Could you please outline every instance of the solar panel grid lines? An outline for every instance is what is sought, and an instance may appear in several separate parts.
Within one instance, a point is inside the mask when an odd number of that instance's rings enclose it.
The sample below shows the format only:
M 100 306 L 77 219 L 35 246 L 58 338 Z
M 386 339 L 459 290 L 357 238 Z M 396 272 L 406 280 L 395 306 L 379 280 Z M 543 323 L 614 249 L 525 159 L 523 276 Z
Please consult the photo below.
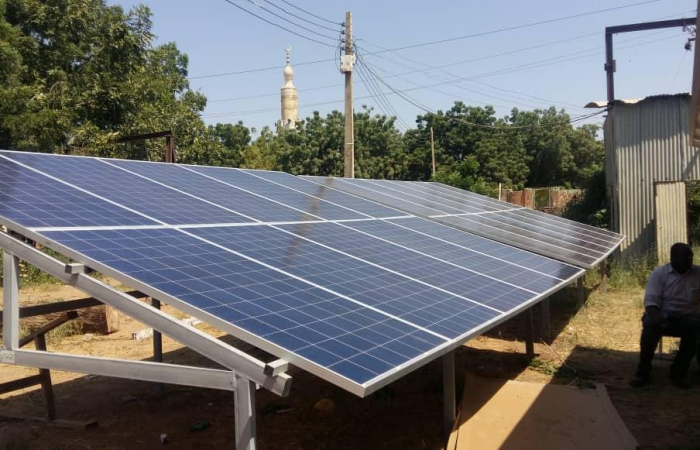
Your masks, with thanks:
M 246 169 L 243 171 L 249 174 L 286 188 L 312 196 L 371 217 L 382 218 L 388 218 L 392 216 L 403 215 L 400 210 L 388 207 L 368 199 L 336 189 L 327 187 L 306 179 L 302 176 L 291 176 L 283 172 L 261 171 Z
M 388 353 L 377 350 L 377 352 L 390 356 L 399 349 L 406 350 L 406 346 L 415 349 L 407 352 L 413 357 L 417 357 L 425 351 L 432 348 L 439 343 L 445 342 L 447 339 L 439 336 L 435 333 L 427 332 L 423 333 L 415 324 L 406 323 L 395 319 L 384 313 L 376 311 L 370 314 L 377 314 L 382 317 L 382 320 L 375 320 L 371 323 L 367 323 L 367 326 L 358 326 L 353 329 L 352 341 L 363 346 L 363 350 L 357 350 L 357 355 L 371 352 L 375 350 L 376 346 L 367 347 L 367 342 L 362 343 L 373 333 L 383 334 L 375 329 L 379 327 L 372 328 L 372 325 L 383 324 L 382 331 L 385 335 L 388 334 L 382 344 L 388 348 L 384 350 L 394 349 Z M 188 294 L 183 294 L 182 290 L 187 289 L 187 286 L 193 287 L 193 283 L 201 286 L 202 282 L 201 274 L 206 271 L 200 267 L 189 262 L 183 258 L 179 260 L 170 256 L 167 261 L 172 265 L 154 270 L 160 270 L 159 274 L 166 270 L 170 272 L 169 276 L 175 278 L 176 282 L 170 280 L 166 286 L 163 281 L 154 281 L 152 278 L 145 281 L 147 288 L 151 290 L 155 289 L 169 296 L 177 297 L 181 298 L 190 295 L 200 295 L 193 292 Z M 239 310 L 228 310 L 222 313 L 222 311 L 213 311 L 219 309 L 227 304 L 218 303 L 210 298 L 205 307 L 201 302 L 200 296 L 200 303 L 194 302 L 189 303 L 190 306 L 197 305 L 195 310 L 191 311 L 195 316 L 202 317 L 201 311 L 207 312 L 207 314 L 220 313 L 219 319 L 224 319 L 224 323 L 229 322 L 243 327 L 248 326 L 248 331 L 270 339 L 270 343 L 274 345 L 280 345 L 280 341 L 274 341 L 280 338 L 285 337 L 274 334 L 283 331 L 267 323 L 262 323 L 258 321 L 256 324 L 246 323 L 251 321 L 251 317 L 245 317 L 240 311 L 242 301 L 236 304 Z M 354 319 L 367 322 L 366 318 L 362 320 L 362 316 L 356 316 L 360 312 L 367 315 L 369 309 L 358 302 L 354 302 L 350 299 L 346 299 L 342 296 L 338 297 L 358 304 L 357 309 L 348 308 L 339 306 L 336 300 L 326 298 L 321 301 L 312 302 L 307 306 L 312 305 L 316 310 L 325 304 L 331 307 L 333 311 L 344 311 L 343 313 L 333 314 L 333 319 L 328 319 L 329 322 L 344 315 L 344 320 L 335 325 L 349 327 L 347 320 L 349 314 L 354 313 Z M 102 250 L 105 246 L 104 241 L 96 246 L 96 250 L 82 250 L 88 259 L 101 259 L 104 261 L 112 261 L 111 268 L 115 265 L 115 259 L 119 259 L 118 254 L 120 251 L 126 258 L 125 249 L 116 249 L 110 248 L 109 252 Z M 235 281 L 239 283 L 238 295 L 241 295 L 241 288 L 250 294 L 251 290 L 255 288 L 256 283 L 241 286 L 240 280 L 247 273 L 252 273 L 257 277 L 264 275 L 261 269 L 251 272 L 247 272 L 241 269 L 240 263 L 237 267 L 236 273 L 227 273 L 227 279 L 217 277 L 222 281 L 230 286 L 232 285 L 230 277 L 236 275 Z M 126 272 L 127 276 L 139 280 L 144 281 L 142 271 L 135 271 L 123 268 Z M 335 344 L 341 349 L 345 348 L 348 344 L 337 340 L 344 336 L 347 337 L 349 333 L 335 333 L 333 338 L 337 341 Z M 55 233 L 48 237 L 57 240 L 57 242 L 70 245 L 72 241 Z M 209 252 L 199 253 L 199 257 L 208 260 L 217 260 L 217 254 Z M 153 238 L 147 238 L 152 240 L 143 249 L 148 252 L 152 252 L 154 248 L 159 248 L 153 240 Z M 287 279 L 297 281 L 310 290 L 316 288 L 309 285 L 308 281 L 298 280 L 292 276 Z M 304 327 L 304 332 L 310 335 L 316 336 L 313 331 L 307 330 L 313 321 L 306 320 Z M 318 298 L 320 290 L 314 294 L 313 292 L 306 292 L 303 298 L 308 299 Z M 291 311 L 299 311 L 299 308 L 289 308 L 288 310 L 280 309 L 274 313 L 278 315 Z M 276 324 L 284 323 L 288 324 L 295 321 L 288 318 L 285 320 L 278 317 Z M 285 330 L 296 334 L 295 330 L 303 325 L 299 323 L 295 323 L 293 327 Z M 217 246 L 211 245 L 192 235 L 191 238 L 201 242 L 206 246 L 211 249 Z M 207 293 L 220 293 L 221 289 L 217 291 L 214 285 L 209 285 Z M 378 375 L 375 373 L 371 373 L 362 372 L 363 379 L 370 379 L 367 377 Z M 261 306 L 249 303 L 249 308 L 252 307 L 254 311 L 261 311 Z M 237 263 L 243 262 L 258 264 L 243 256 Z M 178 235 L 169 235 L 166 240 L 170 243 L 175 239 L 177 241 Z M 187 252 L 183 252 L 187 259 L 197 258 L 197 254 L 187 254 Z M 325 346 L 328 339 L 318 342 L 321 346 L 321 351 Z M 324 356 L 320 350 L 316 349 L 314 354 L 318 357 Z M 288 293 L 283 294 L 277 293 L 289 301 L 290 297 Z M 234 253 L 227 249 L 223 249 L 226 256 Z M 270 272 L 274 272 L 276 278 L 279 271 L 271 267 Z M 179 233 L 174 230 L 158 230 L 162 232 Z M 235 298 L 235 295 L 228 293 L 225 299 Z M 265 282 L 259 283 L 257 290 L 265 286 Z M 172 292 L 175 285 L 179 286 L 180 291 Z M 269 289 L 261 292 L 270 297 Z M 299 343 L 287 336 L 287 345 L 290 341 Z M 92 239 L 99 239 L 99 234 L 93 234 Z M 110 242 L 115 243 L 115 236 L 110 236 Z M 308 346 L 293 349 L 296 351 L 301 351 Z M 84 241 L 90 237 L 83 235 L 80 240 Z M 272 314 L 271 310 L 261 312 L 267 315 Z M 210 264 L 212 270 L 221 266 Z M 344 365 L 343 371 L 353 367 Z M 327 331 L 334 329 L 327 326 L 323 328 Z M 129 263 L 128 259 L 122 259 L 122 263 Z M 394 360 L 403 355 L 393 355 Z M 230 332 L 230 326 L 223 328 Z M 321 289 L 323 291 L 335 295 L 327 290 Z M 218 255 L 220 264 L 226 266 L 220 262 L 221 255 Z M 170 254 L 174 251 L 170 250 L 165 253 Z M 294 297 L 298 301 L 303 297 Z M 126 245 L 133 251 L 133 246 Z M 182 301 L 175 300 L 177 305 Z M 308 319 L 314 319 L 310 316 L 306 315 Z M 162 255 L 159 260 L 165 260 Z M 300 317 L 300 312 L 294 317 Z M 124 231 L 120 234 L 128 233 L 128 231 Z M 64 236 L 70 234 L 63 232 Z M 174 274 L 171 272 L 177 272 L 180 274 Z M 404 358 L 405 362 L 410 359 Z M 186 237 L 182 234 L 180 238 Z M 154 230 L 147 230 L 152 233 Z M 357 367 L 354 372 L 357 374 Z M 104 260 L 104 258 L 114 258 Z M 212 277 L 210 273 L 210 279 L 216 277 Z M 280 282 L 278 278 L 275 282 Z M 392 324 L 387 324 L 388 320 Z M 72 246 L 76 245 L 73 241 Z M 343 376 L 342 371 L 339 375 Z M 154 259 L 159 257 L 150 257 Z M 138 266 L 135 268 L 143 268 Z M 261 281 L 259 279 L 253 281 Z M 269 329 L 270 327 L 277 329 Z M 349 359 L 349 357 L 341 359 Z M 347 378 L 356 382 L 351 378 Z M 439 338 L 439 341 L 434 340 Z M 268 344 L 267 348 L 271 347 Z
M 435 240 L 441 241 L 468 251 L 492 257 L 518 267 L 534 270 L 560 280 L 565 280 L 577 274 L 584 273 L 581 268 L 524 250 L 472 234 L 463 232 L 456 228 L 426 219 L 416 218 L 401 220 L 389 220 L 395 225 L 423 235 Z
M 182 194 L 153 182 L 129 173 L 93 158 L 46 154 L 47 155 L 22 152 L 4 154 L 9 158 L 37 171 L 58 180 L 69 178 L 71 182 L 67 184 L 106 200 L 115 205 L 127 208 L 162 224 L 199 223 L 203 222 L 226 223 L 244 222 L 249 220 L 242 216 Z
M 382 233 L 375 233 L 366 231 L 360 228 L 346 225 L 340 223 L 336 225 L 371 238 L 412 253 L 456 268 L 467 273 L 464 277 L 457 277 L 460 281 L 472 276 L 488 278 L 498 284 L 505 284 L 517 289 L 526 291 L 532 294 L 538 293 L 522 286 L 518 286 L 505 280 L 496 278 L 492 276 L 477 271 L 465 265 L 460 265 L 445 259 L 431 255 L 423 251 L 413 248 L 410 241 L 399 239 L 391 240 L 380 236 L 382 235 L 390 237 L 393 230 Z M 342 230 L 332 229 L 328 229 L 324 241 L 320 241 L 317 237 L 317 233 L 313 242 L 332 242 L 334 250 L 340 248 L 343 242 L 354 250 L 362 250 L 361 241 L 357 239 L 352 235 L 343 234 Z M 391 251 L 385 247 L 379 247 L 376 243 L 372 243 L 370 250 L 375 250 L 382 253 L 384 257 Z M 401 252 L 398 256 L 398 261 L 405 266 L 410 262 L 400 257 L 405 256 L 405 252 Z M 419 265 L 417 268 L 425 271 L 428 267 Z M 393 228 L 392 222 L 379 222 L 386 224 Z
M 476 213 L 471 213 L 449 214 L 445 214 L 429 216 L 431 218 L 437 218 L 454 216 L 457 217 L 475 215 L 482 215 L 497 214 L 506 212 L 517 211 L 523 209 L 523 207 L 517 207 L 509 209 L 503 210 L 498 210 L 488 211 Z
M 514 226 L 546 236 L 558 242 L 569 244 L 578 247 L 587 252 L 596 252 L 602 255 L 610 248 L 605 242 L 601 242 L 597 237 L 589 235 L 582 234 L 576 231 L 567 232 L 562 232 L 561 229 L 553 229 L 541 223 L 534 224 L 526 219 L 516 216 L 508 215 L 508 213 L 503 213 L 486 216 L 482 215 L 485 219 L 500 223 L 506 226 Z
M 95 198 L 36 172 L 27 170 L 13 161 L 1 157 L 0 162 L 0 216 L 8 220 L 34 227 L 43 226 L 64 226 L 75 224 L 90 226 L 125 224 L 132 226 L 153 223 L 147 219 L 123 209 L 115 209 L 108 203 Z
M 443 214 L 446 212 L 437 209 L 422 206 L 410 201 L 406 201 L 401 199 L 368 189 L 368 188 L 348 183 L 343 179 L 330 177 L 302 176 L 302 178 L 324 186 L 361 197 L 365 199 L 369 199 L 379 203 L 402 211 L 421 216 L 429 216 Z
M 411 220 L 396 220 L 391 222 L 385 221 L 374 221 L 370 223 L 350 223 L 342 225 L 358 231 L 366 231 L 376 238 L 408 247 L 424 255 L 439 259 L 464 269 L 513 286 L 519 287 L 532 293 L 537 294 L 545 291 L 578 273 L 583 273 L 579 268 L 562 275 L 558 273 L 554 275 L 500 258 L 491 254 L 485 253 L 421 232 L 410 226 Z M 439 224 L 430 224 L 437 228 L 446 227 Z M 502 244 L 490 243 L 491 248 Z M 401 222 L 409 222 L 406 226 Z
M 352 299 L 398 319 L 444 336 L 456 336 L 467 329 L 499 315 L 499 311 L 468 301 L 424 283 L 420 283 L 407 277 L 363 260 L 326 247 L 299 236 L 270 227 L 264 228 L 246 228 L 199 229 L 193 231 L 204 239 L 297 277 L 315 285 Z
M 543 212 L 527 208 L 523 208 L 520 213 L 532 216 L 537 220 L 554 224 L 560 227 L 569 227 L 608 239 L 613 243 L 619 243 L 624 236 L 614 232 L 601 228 L 551 215 Z M 454 187 L 435 182 L 431 183 L 443 192 L 449 193 L 449 195 L 477 195 Z M 510 205 L 505 202 L 498 202 L 504 205 Z M 404 182 L 408 184 L 413 182 Z M 498 200 L 492 199 L 494 202 Z
M 143 175 L 130 169 L 123 167 L 118 163 L 116 164 L 108 161 L 102 158 L 98 158 L 97 160 L 103 163 L 132 175 L 136 176 L 145 180 L 166 188 L 193 199 L 203 202 L 217 208 L 224 210 L 253 222 L 260 222 L 260 220 L 243 213 L 213 202 L 199 196 L 177 188 L 171 185 L 156 180 L 149 176 Z M 154 163 L 150 170 L 152 173 L 153 167 L 157 167 L 156 164 L 161 164 L 165 165 L 167 163 Z M 179 169 L 175 166 L 172 167 Z M 175 180 L 171 180 L 172 183 Z
M 268 198 L 276 198 L 285 205 L 305 210 L 314 215 L 329 220 L 356 218 L 366 217 L 367 216 L 349 208 L 345 208 L 318 198 L 293 190 L 272 183 L 239 169 L 211 167 L 190 166 L 188 169 L 234 186 L 244 185 L 251 191 L 255 191 L 258 195 Z
M 514 208 L 509 204 L 475 194 L 434 183 L 382 180 L 339 179 L 327 177 L 307 177 L 310 181 L 354 194 L 452 227 L 586 268 L 593 267 L 610 254 L 621 242 L 623 237 L 605 230 L 596 231 L 571 221 L 524 208 Z M 451 200 L 439 199 L 442 194 L 449 196 Z M 465 205 L 460 207 L 460 201 Z
M 525 230 L 532 231 L 536 234 L 528 237 L 538 240 L 542 240 L 539 235 L 549 238 L 559 242 L 565 242 L 581 250 L 586 253 L 590 250 L 598 252 L 600 257 L 605 253 L 594 243 L 576 239 L 576 237 L 553 231 L 541 226 L 530 226 L 526 223 L 515 223 L 507 218 L 502 218 L 499 214 L 494 214 L 483 220 L 491 220 L 503 223 L 503 228 L 520 235 L 519 227 Z M 408 189 L 400 190 L 385 186 L 380 182 L 372 180 L 342 180 L 343 182 L 358 185 L 368 185 L 373 186 L 382 193 L 390 196 L 402 201 L 409 201 L 417 205 L 434 208 L 437 203 L 432 202 L 413 194 L 406 192 Z M 487 212 L 498 212 L 491 209 L 485 211 L 476 209 L 476 213 L 473 206 L 463 206 L 461 210 L 454 207 L 445 205 L 442 209 L 451 210 L 450 214 L 465 212 L 465 214 L 460 214 L 460 217 L 470 215 L 484 216 Z M 411 200 L 406 200 L 406 196 L 411 197 Z M 430 218 L 436 218 L 436 216 L 430 216 Z M 449 216 L 440 215 L 444 218 Z M 447 203 L 443 200 L 443 204 Z
M 573 249 L 567 248 L 525 235 L 505 229 L 498 226 L 481 221 L 479 216 L 459 217 L 451 216 L 438 219 L 438 222 L 454 226 L 459 229 L 471 232 L 503 242 L 508 242 L 512 245 L 568 262 L 586 267 L 594 265 L 600 255 L 597 253 L 590 255 L 583 254 Z
M 480 214 L 498 211 L 504 209 L 499 205 L 494 205 L 480 198 L 475 198 L 465 197 L 461 199 L 452 199 L 445 196 L 438 196 L 429 189 L 423 189 L 420 182 L 411 183 L 399 182 L 395 182 L 391 180 L 379 181 L 381 180 L 357 180 L 360 184 L 367 183 L 382 189 L 386 193 L 394 193 L 404 197 L 408 196 L 423 205 L 435 205 L 436 209 L 441 207 L 450 209 L 452 213 L 467 213 Z
M 255 221 L 264 222 L 273 220 L 284 221 L 323 220 L 324 219 L 302 210 L 285 205 L 272 199 L 267 198 L 230 184 L 225 183 L 192 170 L 184 165 L 164 163 L 155 163 L 145 164 L 136 161 L 120 160 L 109 160 L 101 159 L 101 161 L 165 186 L 203 201 L 236 213 Z
M 396 275 L 403 277 L 411 281 L 417 282 L 429 288 L 433 288 L 473 304 L 487 308 L 499 313 L 503 313 L 504 311 L 484 303 L 479 302 L 465 296 L 440 287 L 437 285 L 426 282 L 396 270 L 390 268 L 385 265 L 373 262 L 371 260 L 356 256 L 348 252 L 330 246 L 309 238 L 303 236 L 299 233 L 292 232 L 282 227 L 276 226 L 272 227 L 289 234 L 300 238 L 313 244 L 318 245 L 332 251 L 334 251 L 372 266 L 389 272 Z M 408 261 L 404 260 L 402 261 L 405 263 Z M 422 269 L 426 269 L 424 265 Z M 353 241 L 356 245 L 356 240 Z
M 490 328 L 582 275 L 581 269 L 418 217 L 364 196 L 282 173 L 62 156 L 0 152 L 0 164 L 5 160 L 68 191 L 144 220 L 144 224 L 94 223 L 37 223 L 25 231 L 46 245 L 199 318 L 361 396 Z M 155 206 L 152 198 L 174 200 L 171 211 Z M 405 187 L 415 197 L 428 183 Z M 14 226 L 24 233 L 27 219 L 22 217 Z M 392 183 L 385 191 L 402 195 Z M 462 202 L 479 206 L 479 197 Z M 509 212 L 486 207 L 493 214 Z
M 10 161 L 25 169 L 50 179 L 62 185 L 69 187 L 89 196 L 98 199 L 114 206 L 118 208 L 129 212 L 144 219 L 146 222 L 157 223 L 163 225 L 166 223 L 147 216 L 144 214 L 134 209 L 127 207 L 109 199 L 101 196 L 68 182 L 39 170 L 21 162 L 7 157 L 7 154 L 15 154 L 20 152 L 0 150 L 0 158 Z
M 497 200 L 490 197 L 463 190 L 461 190 L 459 195 L 453 192 L 444 189 L 442 183 L 430 182 L 414 182 L 393 180 L 389 180 L 385 183 L 395 186 L 399 186 L 404 189 L 431 195 L 440 199 L 446 199 L 457 203 L 461 203 L 466 201 L 479 204 L 484 206 L 488 206 L 490 210 L 504 210 L 513 208 L 512 204 Z

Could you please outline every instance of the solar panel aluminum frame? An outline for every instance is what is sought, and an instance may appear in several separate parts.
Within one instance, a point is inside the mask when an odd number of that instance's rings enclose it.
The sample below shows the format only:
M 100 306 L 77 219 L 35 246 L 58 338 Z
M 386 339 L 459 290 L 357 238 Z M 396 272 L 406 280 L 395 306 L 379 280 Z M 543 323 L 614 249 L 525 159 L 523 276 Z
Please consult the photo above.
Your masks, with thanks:
M 285 374 L 279 374 L 272 376 L 265 375 L 265 363 L 194 328 L 185 325 L 176 319 L 106 284 L 87 275 L 83 272 L 73 273 L 68 269 L 68 265 L 49 256 L 23 242 L 4 233 L 0 233 L 0 246 L 8 257 L 24 260 L 58 279 L 87 293 L 105 303 L 113 306 L 124 313 L 172 337 L 197 352 L 229 369 L 231 377 L 229 386 L 224 386 L 226 391 L 235 389 L 233 376 L 245 377 L 281 396 L 288 396 L 292 378 Z M 17 355 L 12 362 L 17 363 L 37 361 L 41 363 L 41 356 L 19 349 L 17 343 L 11 337 L 4 342 L 4 349 Z M 7 304 L 3 315 L 5 324 L 9 323 L 11 328 L 19 310 L 18 305 L 12 301 Z M 67 366 L 54 362 L 53 366 L 62 370 L 70 370 Z M 104 362 L 116 362 L 118 366 L 124 360 L 115 360 L 103 358 Z M 151 375 L 158 373 L 162 375 L 157 369 L 147 368 Z M 77 358 L 78 370 L 80 365 L 91 365 Z M 167 364 L 159 364 L 163 367 L 172 367 L 175 372 L 178 367 Z M 176 382 L 177 376 L 164 382 Z M 40 237 L 29 232 L 28 238 Z M 190 372 L 198 368 L 188 367 L 185 371 Z M 220 382 L 213 385 L 221 389 Z M 120 376 L 117 372 L 111 376 Z M 11 297 L 16 293 L 9 293 Z
M 360 397 L 364 397 L 463 345 L 467 341 L 484 333 L 505 321 L 522 312 L 582 277 L 585 272 L 582 270 L 568 279 L 515 308 L 508 313 L 497 317 L 466 333 L 412 359 L 401 365 L 362 384 L 356 383 L 317 364 L 311 362 L 270 342 L 192 306 L 174 297 L 70 249 L 38 233 L 0 217 L 0 222 L 10 229 L 89 267 L 94 269 L 148 295 L 171 305 L 250 344 L 262 349 L 294 365 Z M 168 225 L 161 228 L 175 228 Z M 205 239 L 200 239 L 204 242 L 210 242 Z

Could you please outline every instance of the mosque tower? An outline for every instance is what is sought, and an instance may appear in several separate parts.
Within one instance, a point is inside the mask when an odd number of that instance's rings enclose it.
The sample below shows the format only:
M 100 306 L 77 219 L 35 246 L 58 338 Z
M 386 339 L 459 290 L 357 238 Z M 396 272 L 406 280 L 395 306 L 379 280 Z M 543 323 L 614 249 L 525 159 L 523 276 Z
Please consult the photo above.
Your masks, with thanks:
M 298 118 L 298 98 L 297 89 L 293 84 L 294 72 L 290 64 L 290 55 L 291 47 L 285 47 L 286 57 L 286 64 L 284 71 L 285 84 L 281 89 L 281 119 L 278 123 L 278 127 L 288 129 L 295 129 Z

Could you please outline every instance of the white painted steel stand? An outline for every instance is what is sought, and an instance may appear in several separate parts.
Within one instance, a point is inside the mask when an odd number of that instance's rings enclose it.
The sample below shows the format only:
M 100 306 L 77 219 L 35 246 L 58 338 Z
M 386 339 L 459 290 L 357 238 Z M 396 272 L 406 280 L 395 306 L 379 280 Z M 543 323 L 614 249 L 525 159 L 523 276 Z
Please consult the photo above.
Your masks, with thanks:
M 255 406 L 255 397 L 256 387 L 254 383 L 244 378 L 234 375 L 234 382 L 235 431 L 236 439 L 236 450 L 256 450 L 256 429 Z
M 237 449 L 256 450 L 255 399 L 256 384 L 284 397 L 288 395 L 291 385 L 291 377 L 284 373 L 288 365 L 283 361 L 276 361 L 271 366 L 193 327 L 187 325 L 155 308 L 88 275 L 73 264 L 66 264 L 4 233 L 0 233 L 0 246 L 3 250 L 4 277 L 3 298 L 3 346 L 0 350 L 0 363 L 114 377 L 225 390 L 234 392 Z M 83 291 L 102 302 L 182 343 L 194 351 L 222 365 L 225 370 L 185 366 L 158 362 L 125 360 L 19 349 L 19 262 L 20 258 L 62 281 Z
M 444 404 L 443 402 L 444 411 L 443 415 L 444 419 L 444 429 L 445 435 L 449 435 L 453 427 L 456 415 L 456 396 L 455 373 L 455 353 L 453 349 L 442 357 L 443 365 L 443 384 Z

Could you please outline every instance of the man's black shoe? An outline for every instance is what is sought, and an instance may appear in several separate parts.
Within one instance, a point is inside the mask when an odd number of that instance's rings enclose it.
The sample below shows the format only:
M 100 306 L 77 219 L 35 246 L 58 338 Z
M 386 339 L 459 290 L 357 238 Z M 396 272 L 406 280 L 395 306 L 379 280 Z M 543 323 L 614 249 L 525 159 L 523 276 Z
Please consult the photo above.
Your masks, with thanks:
M 649 383 L 650 379 L 649 377 L 644 377 L 636 375 L 630 380 L 629 384 L 633 387 L 637 388 L 641 387 Z

